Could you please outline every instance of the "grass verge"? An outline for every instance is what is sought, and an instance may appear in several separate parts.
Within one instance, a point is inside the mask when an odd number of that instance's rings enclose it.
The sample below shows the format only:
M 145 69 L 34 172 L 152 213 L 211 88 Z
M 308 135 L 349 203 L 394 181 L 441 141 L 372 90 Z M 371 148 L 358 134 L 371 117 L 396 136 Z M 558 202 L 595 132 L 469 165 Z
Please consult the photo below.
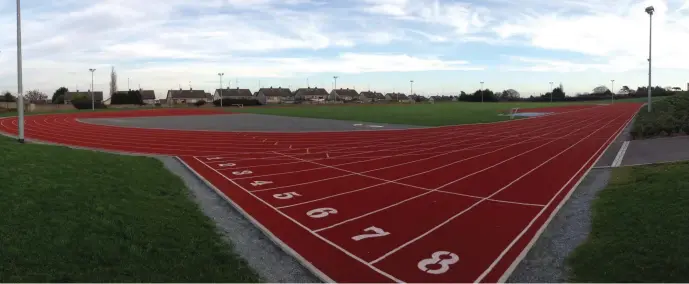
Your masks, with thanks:
M 689 163 L 680 163 L 619 168 L 614 169 L 611 181 L 607 188 L 600 192 L 593 204 L 592 231 L 586 242 L 576 249 L 567 260 L 572 270 L 572 282 L 618 283 L 623 282 L 654 282 L 658 283 L 689 282 L 689 204 Z
M 3 210 L 0 226 L 0 282 L 257 282 L 258 278 L 245 263 L 232 253 L 232 248 L 221 237 L 212 223 L 190 198 L 188 192 L 180 178 L 167 171 L 159 160 L 153 158 L 126 156 L 37 144 L 19 144 L 10 138 L 0 137 L 0 157 L 3 167 L 0 173 L 0 206 Z

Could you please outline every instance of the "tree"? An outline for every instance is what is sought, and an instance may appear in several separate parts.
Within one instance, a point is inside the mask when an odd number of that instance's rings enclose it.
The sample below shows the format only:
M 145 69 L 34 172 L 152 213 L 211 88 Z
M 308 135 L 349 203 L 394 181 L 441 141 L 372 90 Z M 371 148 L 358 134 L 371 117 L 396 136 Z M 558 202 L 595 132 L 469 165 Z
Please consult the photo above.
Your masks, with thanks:
M 30 90 L 32 91 L 28 91 L 24 96 L 24 99 L 28 102 L 33 102 L 46 101 L 48 98 L 48 96 L 38 90 Z
M 110 90 L 110 96 L 112 97 L 117 91 L 117 75 L 113 66 L 111 71 Z
M 560 87 L 555 88 L 552 92 L 553 100 L 564 100 L 566 95 L 562 89 L 561 85 Z
M 12 95 L 9 91 L 4 91 L 2 97 L 0 97 L 0 100 L 6 102 L 14 102 L 16 101 L 16 97 Z
M 63 104 L 64 102 L 64 97 L 68 90 L 66 87 L 59 87 L 54 93 L 51 100 L 53 104 Z

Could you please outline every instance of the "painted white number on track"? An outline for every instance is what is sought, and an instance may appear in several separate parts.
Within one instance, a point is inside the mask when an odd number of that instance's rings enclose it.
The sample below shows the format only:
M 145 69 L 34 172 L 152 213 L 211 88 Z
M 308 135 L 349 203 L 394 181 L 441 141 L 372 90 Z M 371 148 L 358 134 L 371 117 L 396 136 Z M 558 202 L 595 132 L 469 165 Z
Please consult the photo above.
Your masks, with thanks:
M 450 252 L 444 251 L 438 251 L 432 254 L 431 258 L 421 260 L 418 264 L 418 268 L 423 271 L 432 274 L 442 274 L 448 271 L 451 265 L 456 263 L 459 261 L 459 257 L 455 254 Z M 429 266 L 436 267 L 441 266 L 435 269 L 430 269 Z
M 221 157 L 210 157 L 206 158 L 206 160 L 218 160 L 223 158 Z
M 274 182 L 270 181 L 254 181 L 250 184 L 253 186 L 259 186 L 267 184 L 271 184 Z
M 368 238 L 379 237 L 385 236 L 391 234 L 388 232 L 386 232 L 378 227 L 372 226 L 365 229 L 363 231 L 367 232 L 371 231 L 372 233 L 367 234 L 363 234 L 352 237 L 353 240 L 357 241 Z
M 301 195 L 295 192 L 286 192 L 288 193 L 274 194 L 273 196 L 274 198 L 281 199 L 290 199 L 294 197 L 295 196 L 301 196 Z
M 232 172 L 232 174 L 237 175 L 243 175 L 252 174 L 252 171 L 248 170 L 243 170 L 245 171 L 236 171 Z
M 337 210 L 332 208 L 317 208 L 319 209 L 314 209 L 307 212 L 307 214 L 309 217 L 316 218 L 322 218 L 327 216 L 331 214 L 336 214 L 337 212 Z
M 218 164 L 219 167 L 233 167 L 237 165 L 234 163 L 221 163 L 223 164 Z

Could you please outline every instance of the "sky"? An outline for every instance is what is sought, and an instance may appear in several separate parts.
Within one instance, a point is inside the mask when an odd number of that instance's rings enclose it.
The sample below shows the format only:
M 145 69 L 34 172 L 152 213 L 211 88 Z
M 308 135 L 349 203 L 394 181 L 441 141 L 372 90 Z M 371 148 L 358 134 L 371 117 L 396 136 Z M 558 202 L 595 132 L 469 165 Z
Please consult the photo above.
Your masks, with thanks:
M 22 68 L 24 91 L 37 89 L 50 95 L 61 85 L 70 89 L 89 90 L 92 78 L 88 68 L 95 68 L 93 75 L 94 89 L 108 92 L 111 67 L 118 73 L 118 89 L 154 89 L 158 98 L 164 97 L 167 90 L 192 87 L 210 92 L 219 86 L 249 88 L 254 93 L 259 87 L 323 87 L 330 91 L 337 75 L 337 87 L 386 92 L 415 92 L 423 95 L 456 94 L 460 91 L 472 92 L 482 87 L 494 90 L 515 89 L 523 96 L 548 92 L 552 81 L 556 87 L 561 82 L 567 95 L 590 91 L 599 85 L 620 87 L 626 85 L 633 88 L 648 84 L 649 16 L 643 9 L 653 4 L 653 85 L 686 87 L 689 80 L 689 0 L 481 0 L 161 0 L 22 0 Z M 0 2 L 0 89 L 17 93 L 16 1 Z

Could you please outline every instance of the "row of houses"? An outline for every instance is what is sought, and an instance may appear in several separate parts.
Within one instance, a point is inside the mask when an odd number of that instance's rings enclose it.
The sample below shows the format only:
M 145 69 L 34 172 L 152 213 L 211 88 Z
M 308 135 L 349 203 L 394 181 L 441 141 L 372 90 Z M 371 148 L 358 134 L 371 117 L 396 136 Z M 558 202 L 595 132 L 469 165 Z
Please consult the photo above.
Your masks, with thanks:
M 248 89 L 232 88 L 228 88 L 222 89 L 216 89 L 213 94 L 200 90 L 188 89 L 168 90 L 165 99 L 156 99 L 154 90 L 140 90 L 144 104 L 184 104 L 195 103 L 201 100 L 209 102 L 222 98 L 247 99 L 253 99 L 257 100 L 263 104 L 276 104 L 293 103 L 303 101 L 312 101 L 316 102 L 337 101 L 349 102 L 354 101 L 369 102 L 384 101 L 405 102 L 411 100 L 408 96 L 402 93 L 388 93 L 384 95 L 380 92 L 366 91 L 360 93 L 353 89 L 334 89 L 328 92 L 323 88 L 302 88 L 292 91 L 288 88 L 276 87 L 262 88 L 253 93 Z M 77 91 L 65 93 L 65 104 L 71 103 L 72 98 L 79 96 L 91 97 L 91 91 L 82 92 Z M 93 94 L 95 101 L 99 102 L 103 101 L 103 91 L 95 91 Z M 120 93 L 125 93 L 128 91 L 121 91 Z

